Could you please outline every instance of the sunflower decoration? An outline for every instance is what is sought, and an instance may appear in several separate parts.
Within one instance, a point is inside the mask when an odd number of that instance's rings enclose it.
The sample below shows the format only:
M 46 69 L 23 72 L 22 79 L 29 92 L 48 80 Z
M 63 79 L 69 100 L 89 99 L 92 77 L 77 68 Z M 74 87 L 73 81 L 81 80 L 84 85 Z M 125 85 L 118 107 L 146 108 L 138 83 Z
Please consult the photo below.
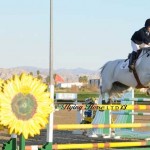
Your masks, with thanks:
M 0 78 L 0 91 L 2 86 L 4 82 L 1 78 Z
M 0 77 L 0 84 L 4 83 L 3 82 L 3 81 Z
M 4 81 L 0 78 L 0 92 L 1 92 L 3 84 Z M 2 125 L 1 124 L 1 119 L 0 122 L 0 130 L 3 130 L 4 129 Z M 0 114 L 1 112 L 1 105 L 0 106 Z M 1 100 L 0 99 L 0 104 L 1 104 Z
M 42 81 L 38 79 L 33 77 L 32 75 L 23 74 L 19 76 L 17 75 L 14 76 L 5 83 L 4 84 L 3 88 L 3 92 L 0 93 L 1 109 L 1 124 L 8 127 L 9 131 L 10 134 L 14 133 L 19 135 L 22 134 L 25 138 L 26 140 L 29 136 L 33 136 L 32 137 L 37 134 L 40 134 L 40 130 L 44 128 L 48 122 L 48 118 L 49 114 L 53 111 L 53 109 L 52 105 L 53 101 L 50 97 L 50 93 L 47 90 L 47 85 L 45 85 Z

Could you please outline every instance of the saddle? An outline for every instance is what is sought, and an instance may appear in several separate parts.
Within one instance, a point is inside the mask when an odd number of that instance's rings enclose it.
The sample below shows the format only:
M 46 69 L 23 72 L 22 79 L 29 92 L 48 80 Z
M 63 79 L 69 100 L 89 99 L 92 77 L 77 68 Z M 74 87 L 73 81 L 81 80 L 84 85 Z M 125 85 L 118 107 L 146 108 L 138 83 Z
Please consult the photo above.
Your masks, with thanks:
M 136 60 L 137 62 L 137 58 L 138 60 L 140 53 L 141 55 L 142 50 L 143 49 L 141 49 L 137 51 Z M 125 62 L 129 59 L 130 59 L 132 53 L 129 53 L 128 57 L 125 61 Z

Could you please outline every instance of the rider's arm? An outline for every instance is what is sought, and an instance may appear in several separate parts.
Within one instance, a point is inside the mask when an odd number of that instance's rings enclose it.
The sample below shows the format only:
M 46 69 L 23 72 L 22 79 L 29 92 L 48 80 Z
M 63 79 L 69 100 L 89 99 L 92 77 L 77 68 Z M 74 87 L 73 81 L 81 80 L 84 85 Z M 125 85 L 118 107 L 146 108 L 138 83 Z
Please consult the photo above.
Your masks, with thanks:
M 140 31 L 137 31 L 132 35 L 131 40 L 132 41 L 137 45 L 141 45 L 143 42 L 142 38 L 141 33 Z
M 150 44 L 147 45 L 146 43 L 144 46 L 146 49 L 146 47 L 150 47 Z
M 140 48 L 146 48 L 150 47 L 150 43 L 148 44 L 142 43 L 140 46 Z
M 150 42 L 149 44 L 147 40 L 144 40 L 144 34 L 143 29 L 139 29 L 141 30 L 135 32 L 131 38 L 132 43 L 133 41 L 132 46 L 134 51 L 136 51 L 142 48 L 145 48 L 150 47 Z

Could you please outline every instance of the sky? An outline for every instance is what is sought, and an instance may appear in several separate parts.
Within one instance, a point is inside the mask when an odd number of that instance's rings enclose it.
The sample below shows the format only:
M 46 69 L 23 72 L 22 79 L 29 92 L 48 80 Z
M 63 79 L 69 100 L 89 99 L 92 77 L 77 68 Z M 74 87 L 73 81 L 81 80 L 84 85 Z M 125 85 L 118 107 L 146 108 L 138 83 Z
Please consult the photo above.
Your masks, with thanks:
M 150 1 L 148 0 L 75 0 L 53 0 L 53 18 L 54 34 L 53 38 L 54 46 L 54 69 L 65 68 L 67 69 L 82 68 L 93 70 L 99 69 L 102 65 L 108 61 L 127 57 L 128 53 L 132 51 L 130 44 L 130 40 L 133 33 L 143 27 L 146 19 L 150 17 L 149 7 Z M 50 7 L 50 0 L 0 0 L 0 64 L 0 68 L 8 68 L 22 66 L 33 66 L 43 68 L 48 68 L 49 64 L 49 29 L 50 21 L 49 17 Z

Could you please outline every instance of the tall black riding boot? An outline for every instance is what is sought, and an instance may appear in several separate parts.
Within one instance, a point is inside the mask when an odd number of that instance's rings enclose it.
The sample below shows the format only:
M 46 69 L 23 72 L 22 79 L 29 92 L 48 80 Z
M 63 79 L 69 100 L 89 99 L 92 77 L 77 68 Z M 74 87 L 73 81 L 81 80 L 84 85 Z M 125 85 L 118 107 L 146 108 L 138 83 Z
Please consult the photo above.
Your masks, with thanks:
M 133 51 L 131 54 L 131 55 L 129 59 L 129 65 L 128 68 L 129 66 L 129 71 L 132 72 L 135 68 L 135 63 L 137 56 L 137 52 Z

